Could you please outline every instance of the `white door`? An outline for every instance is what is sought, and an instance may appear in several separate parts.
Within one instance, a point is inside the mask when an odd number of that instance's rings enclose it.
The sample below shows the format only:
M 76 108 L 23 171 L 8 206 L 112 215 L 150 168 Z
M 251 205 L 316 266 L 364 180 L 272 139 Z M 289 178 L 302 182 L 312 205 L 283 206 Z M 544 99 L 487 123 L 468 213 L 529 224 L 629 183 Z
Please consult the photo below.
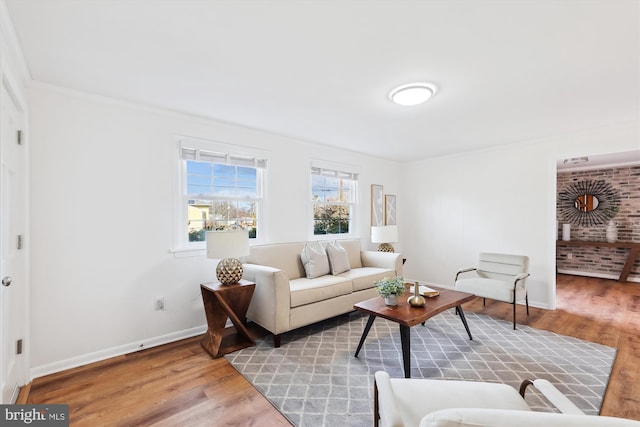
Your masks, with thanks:
M 27 360 L 25 352 L 27 333 L 27 307 L 28 288 L 26 237 L 27 221 L 27 189 L 26 185 L 27 163 L 26 148 L 24 144 L 24 131 L 19 135 L 23 128 L 23 116 L 3 83 L 0 95 L 0 276 L 2 283 L 0 287 L 0 335 L 1 346 L 0 365 L 1 404 L 14 403 L 20 387 L 27 382 Z

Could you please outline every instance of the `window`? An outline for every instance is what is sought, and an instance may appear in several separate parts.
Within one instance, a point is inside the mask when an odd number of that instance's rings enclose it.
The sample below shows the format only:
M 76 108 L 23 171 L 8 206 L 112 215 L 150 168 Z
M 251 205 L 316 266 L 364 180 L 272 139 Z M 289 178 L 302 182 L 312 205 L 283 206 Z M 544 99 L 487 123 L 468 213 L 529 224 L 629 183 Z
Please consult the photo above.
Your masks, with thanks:
M 313 235 L 331 235 L 350 234 L 355 230 L 354 221 L 356 217 L 357 199 L 357 172 L 342 169 L 348 168 L 323 167 L 314 162 L 311 168 L 311 182 L 313 210 Z
M 234 229 L 239 228 L 249 230 L 249 238 L 256 239 L 259 233 L 260 215 L 263 198 L 263 176 L 267 160 L 242 153 L 238 154 L 214 150 L 218 148 L 228 148 L 219 144 L 203 149 L 203 143 L 198 141 L 184 141 L 180 144 L 181 180 L 180 226 L 178 232 L 180 246 L 198 248 L 204 247 L 202 243 L 206 240 L 206 231 Z

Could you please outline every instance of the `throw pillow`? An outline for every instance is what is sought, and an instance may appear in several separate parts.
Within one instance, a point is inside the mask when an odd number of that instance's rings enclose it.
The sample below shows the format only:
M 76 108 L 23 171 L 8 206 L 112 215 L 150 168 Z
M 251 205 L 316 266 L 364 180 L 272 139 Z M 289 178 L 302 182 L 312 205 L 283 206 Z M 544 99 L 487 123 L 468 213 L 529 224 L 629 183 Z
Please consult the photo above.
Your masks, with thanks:
M 325 249 L 318 243 L 309 242 L 305 244 L 300 256 L 305 269 L 306 277 L 311 279 L 312 278 L 319 277 L 330 273 L 329 261 Z
M 328 255 L 332 275 L 336 275 L 350 270 L 350 267 L 348 254 L 346 251 L 338 241 L 333 241 L 335 242 L 328 243 L 326 247 L 326 251 Z

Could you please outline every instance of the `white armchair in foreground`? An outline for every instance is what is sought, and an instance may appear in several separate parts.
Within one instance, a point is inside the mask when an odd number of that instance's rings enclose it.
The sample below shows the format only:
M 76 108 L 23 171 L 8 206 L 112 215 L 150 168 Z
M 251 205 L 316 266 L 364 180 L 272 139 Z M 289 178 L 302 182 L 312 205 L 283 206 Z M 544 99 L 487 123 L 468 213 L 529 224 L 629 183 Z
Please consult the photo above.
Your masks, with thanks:
M 523 382 L 519 392 L 506 384 L 468 381 L 392 378 L 385 372 L 379 371 L 375 373 L 374 394 L 374 426 L 387 427 L 577 427 L 640 427 L 640 421 L 636 421 L 613 417 L 586 415 L 547 380 L 539 379 Z M 533 412 L 523 398 L 527 386 L 531 384 L 547 398 L 560 412 Z

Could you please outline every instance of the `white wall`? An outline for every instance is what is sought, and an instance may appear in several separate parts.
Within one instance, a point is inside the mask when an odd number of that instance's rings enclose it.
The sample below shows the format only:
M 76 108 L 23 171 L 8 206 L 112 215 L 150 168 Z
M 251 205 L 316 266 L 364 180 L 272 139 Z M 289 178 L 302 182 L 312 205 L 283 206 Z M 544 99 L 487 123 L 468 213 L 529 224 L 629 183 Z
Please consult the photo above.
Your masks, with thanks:
M 28 92 L 31 114 L 31 271 L 32 376 L 37 376 L 202 332 L 205 324 L 199 284 L 215 279 L 215 262 L 202 256 L 180 257 L 172 254 L 173 182 L 175 146 L 174 134 L 185 135 L 263 149 L 270 152 L 265 229 L 269 242 L 308 240 L 309 165 L 312 158 L 338 161 L 361 166 L 359 233 L 365 246 L 373 247 L 369 241 L 369 189 L 371 183 L 382 184 L 394 194 L 399 194 L 399 165 L 359 154 L 328 148 L 241 127 L 138 107 L 35 85 Z M 153 311 L 153 299 L 164 295 L 167 311 Z
M 456 271 L 462 267 L 475 265 L 479 251 L 489 251 L 524 254 L 530 257 L 531 276 L 528 282 L 530 304 L 555 309 L 555 294 L 556 160 L 563 158 L 634 150 L 640 148 L 640 133 L 638 123 L 634 122 L 573 134 L 475 152 L 420 161 L 403 166 L 403 205 L 399 212 L 399 227 L 403 251 L 406 257 L 405 277 L 452 287 Z
M 202 332 L 205 322 L 198 284 L 214 279 L 214 261 L 199 257 L 178 257 L 171 253 L 175 135 L 179 134 L 263 149 L 270 152 L 265 230 L 269 242 L 302 241 L 308 239 L 307 207 L 310 159 L 339 161 L 361 166 L 359 233 L 366 247 L 375 248 L 369 241 L 370 183 L 382 184 L 386 194 L 396 194 L 401 242 L 394 246 L 406 255 L 405 277 L 451 286 L 457 268 L 473 264 L 479 250 L 526 253 L 531 257 L 530 301 L 534 305 L 553 308 L 555 279 L 555 162 L 559 158 L 637 149 L 640 143 L 638 123 L 460 155 L 421 161 L 404 165 L 227 124 L 152 110 L 35 85 L 29 89 L 31 158 L 31 275 L 32 375 L 37 376 Z M 153 299 L 164 295 L 168 311 L 153 311 Z

